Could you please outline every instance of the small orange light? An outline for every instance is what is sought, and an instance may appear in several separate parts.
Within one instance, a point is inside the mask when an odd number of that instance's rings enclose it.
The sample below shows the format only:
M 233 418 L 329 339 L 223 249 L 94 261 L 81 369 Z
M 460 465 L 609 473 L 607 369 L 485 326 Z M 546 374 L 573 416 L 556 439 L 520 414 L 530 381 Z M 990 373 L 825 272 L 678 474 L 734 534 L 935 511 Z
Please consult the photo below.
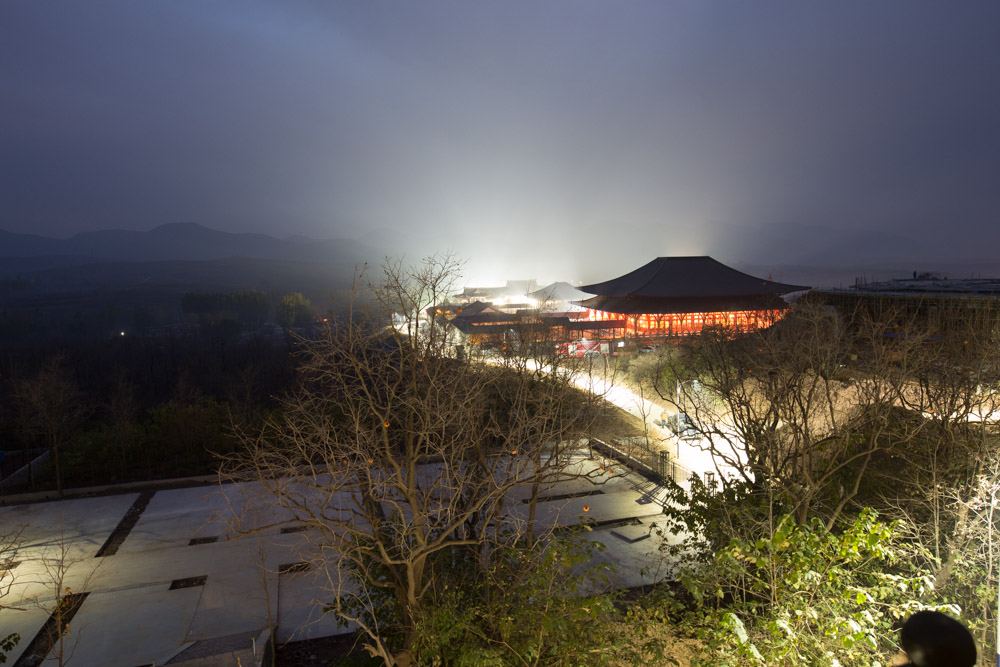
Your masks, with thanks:
M 603 471 L 605 470 L 605 467 L 604 466 L 600 466 L 600 470 Z
M 372 458 L 368 458 L 368 463 L 371 464 L 373 463 L 373 459 Z
M 388 421 L 384 421 L 383 423 L 383 427 L 385 428 L 389 428 L 390 424 Z
M 348 464 L 348 460 L 346 459 L 347 458 L 343 459 L 343 464 L 346 465 Z
M 515 449 L 511 451 L 511 455 L 515 455 L 517 454 L 517 450 Z
M 588 512 L 590 508 L 589 509 L 589 505 L 584 505 L 583 507 L 583 511 L 586 512 Z
M 609 469 L 608 471 L 609 475 L 613 475 L 614 473 L 613 469 Z

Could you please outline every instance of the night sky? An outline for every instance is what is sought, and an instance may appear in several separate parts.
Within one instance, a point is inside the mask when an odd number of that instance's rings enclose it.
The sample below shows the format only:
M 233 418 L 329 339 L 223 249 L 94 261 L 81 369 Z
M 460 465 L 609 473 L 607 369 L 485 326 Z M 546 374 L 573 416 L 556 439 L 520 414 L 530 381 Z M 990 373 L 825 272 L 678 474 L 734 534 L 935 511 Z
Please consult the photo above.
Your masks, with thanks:
M 1000 1 L 762 2 L 583 0 L 536 2 L 273 2 L 194 0 L 53 1 L 5 0 L 0 6 L 0 229 L 59 237 L 97 228 L 148 229 L 167 222 L 195 222 L 222 230 L 401 243 L 416 253 L 449 247 L 468 257 L 482 275 L 501 270 L 508 277 L 544 277 L 537 264 L 547 259 L 569 280 L 601 258 L 628 270 L 660 254 L 710 254 L 734 262 L 860 261 L 851 248 L 862 238 L 868 259 L 989 258 L 1000 240 Z

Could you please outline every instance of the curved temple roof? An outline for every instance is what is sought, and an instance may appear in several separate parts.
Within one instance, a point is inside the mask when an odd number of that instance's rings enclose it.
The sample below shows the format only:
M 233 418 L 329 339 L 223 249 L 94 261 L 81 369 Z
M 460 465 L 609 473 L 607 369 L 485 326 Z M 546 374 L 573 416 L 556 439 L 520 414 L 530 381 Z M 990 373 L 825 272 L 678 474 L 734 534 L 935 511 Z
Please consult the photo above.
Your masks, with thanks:
M 688 298 L 721 297 L 743 297 L 771 295 L 777 296 L 811 288 L 803 286 L 780 283 L 755 277 L 731 268 L 707 256 L 689 256 L 685 257 L 660 257 L 633 271 L 614 279 L 580 287 L 585 292 L 606 297 Z

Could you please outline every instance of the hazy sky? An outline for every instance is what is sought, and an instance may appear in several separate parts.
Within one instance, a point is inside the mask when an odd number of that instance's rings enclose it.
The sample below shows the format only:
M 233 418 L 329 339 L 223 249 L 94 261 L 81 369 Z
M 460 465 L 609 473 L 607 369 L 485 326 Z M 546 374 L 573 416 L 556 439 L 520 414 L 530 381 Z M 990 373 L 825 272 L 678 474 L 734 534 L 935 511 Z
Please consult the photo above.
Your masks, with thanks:
M 192 221 L 223 230 L 320 237 L 364 236 L 455 248 L 477 261 L 523 271 L 552 247 L 587 264 L 616 249 L 633 268 L 658 255 L 708 253 L 726 260 L 757 261 L 762 252 L 807 257 L 842 237 L 848 247 L 855 230 L 876 230 L 889 255 L 990 256 L 1000 234 L 1000 1 L 823 1 L 599 0 L 471 2 L 179 0 L 3 1 L 0 11 L 0 229 L 57 236 L 104 228 L 148 229 L 166 222 Z

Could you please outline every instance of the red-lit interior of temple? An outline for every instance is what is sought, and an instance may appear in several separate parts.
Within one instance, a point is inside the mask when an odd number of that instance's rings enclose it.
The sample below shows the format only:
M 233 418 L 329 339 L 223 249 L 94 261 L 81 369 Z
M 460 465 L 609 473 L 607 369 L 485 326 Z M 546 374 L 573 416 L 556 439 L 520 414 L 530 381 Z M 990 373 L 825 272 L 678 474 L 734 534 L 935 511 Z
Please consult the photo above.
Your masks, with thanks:
M 686 336 L 699 334 L 705 327 L 719 326 L 747 331 L 770 326 L 784 315 L 785 309 L 709 312 L 623 315 L 588 309 L 583 319 L 593 322 L 625 319 L 627 323 L 625 336 L 654 338 Z
M 785 309 L 629 315 L 587 309 L 576 313 L 563 313 L 556 316 L 547 316 L 520 310 L 517 314 L 504 314 L 496 313 L 486 316 L 464 318 L 459 316 L 451 321 L 468 335 L 468 344 L 503 343 L 512 335 L 523 340 L 527 339 L 557 341 L 641 339 L 666 339 L 697 335 L 706 327 L 717 326 L 746 331 L 770 326 L 785 314 Z

